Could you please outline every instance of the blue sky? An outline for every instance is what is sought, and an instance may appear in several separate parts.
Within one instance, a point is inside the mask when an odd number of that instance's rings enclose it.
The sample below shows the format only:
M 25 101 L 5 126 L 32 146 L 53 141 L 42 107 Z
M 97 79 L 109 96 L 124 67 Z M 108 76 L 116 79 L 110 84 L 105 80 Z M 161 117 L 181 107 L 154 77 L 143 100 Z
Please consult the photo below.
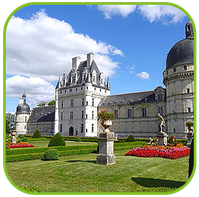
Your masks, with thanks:
M 7 97 L 6 101 L 7 107 L 6 112 L 14 112 L 20 96 L 26 91 L 29 105 L 33 108 L 40 101 L 49 101 L 54 99 L 54 87 L 59 76 L 62 76 L 63 72 L 68 73 L 71 67 L 71 58 L 77 56 L 81 56 L 82 60 L 86 60 L 86 54 L 92 51 L 95 55 L 94 58 L 101 71 L 103 71 L 106 77 L 110 77 L 111 90 L 111 94 L 116 94 L 152 90 L 159 86 L 164 86 L 162 83 L 162 73 L 165 68 L 166 56 L 172 46 L 177 42 L 185 38 L 184 27 L 189 18 L 182 11 L 175 7 L 164 5 L 149 6 L 129 5 L 100 6 L 96 5 L 33 5 L 23 8 L 16 12 L 8 24 L 7 30 L 6 49 L 7 62 L 6 69 Z

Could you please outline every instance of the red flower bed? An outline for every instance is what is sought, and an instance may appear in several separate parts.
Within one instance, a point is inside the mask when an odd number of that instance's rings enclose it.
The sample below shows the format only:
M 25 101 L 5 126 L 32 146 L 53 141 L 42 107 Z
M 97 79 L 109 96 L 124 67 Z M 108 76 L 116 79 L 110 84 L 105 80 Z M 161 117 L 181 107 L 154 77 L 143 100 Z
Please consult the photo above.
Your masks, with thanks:
M 172 159 L 176 159 L 182 157 L 188 156 L 190 152 L 190 148 L 186 147 L 181 147 L 183 146 L 177 147 L 165 147 L 167 148 L 159 147 L 155 147 L 148 146 L 144 147 L 138 147 L 134 148 L 130 151 L 123 155 L 128 156 L 146 157 L 160 157 Z
M 20 143 L 6 143 L 6 147 L 7 146 L 10 148 L 22 148 L 31 147 L 35 147 L 33 145 L 29 144 L 26 142 L 22 142 Z

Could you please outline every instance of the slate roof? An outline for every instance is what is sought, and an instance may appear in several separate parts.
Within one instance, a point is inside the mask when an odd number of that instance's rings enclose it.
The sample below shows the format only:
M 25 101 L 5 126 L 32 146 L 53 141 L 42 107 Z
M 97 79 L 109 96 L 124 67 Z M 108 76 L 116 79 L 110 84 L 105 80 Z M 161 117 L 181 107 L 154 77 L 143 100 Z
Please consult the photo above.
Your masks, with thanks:
M 194 62 L 194 40 L 192 39 L 187 38 L 187 39 L 182 40 L 176 43 L 170 50 L 167 56 L 166 63 L 166 69 L 167 69 L 180 65 L 189 64 L 193 64 Z
M 112 95 L 104 97 L 101 101 L 98 106 L 108 106 L 117 105 L 132 104 L 136 103 L 151 102 L 155 102 L 155 92 L 153 91 L 146 91 L 144 92 L 128 93 L 126 94 Z
M 185 30 L 186 38 L 176 43 L 170 50 L 167 56 L 166 63 L 166 69 L 168 69 L 179 65 L 194 64 L 194 36 L 193 27 L 190 21 L 189 20 L 185 26 Z
M 92 61 L 91 66 L 87 67 L 87 59 L 86 61 L 82 61 L 78 67 L 76 73 L 77 71 L 77 76 L 78 78 L 77 83 L 73 86 L 75 87 L 76 86 L 84 85 L 84 83 L 92 83 L 92 73 L 94 69 L 96 72 L 96 83 L 93 83 L 94 86 L 107 89 L 110 89 L 110 87 L 108 87 L 104 82 L 104 86 L 100 85 L 100 81 L 99 76 L 100 78 L 100 72 L 96 63 L 94 60 Z M 66 82 L 66 86 L 62 87 L 61 86 L 61 83 L 60 78 L 57 83 L 56 88 L 57 90 L 60 86 L 61 88 L 60 89 L 66 89 L 64 88 L 74 87 L 72 86 L 71 85 L 71 80 L 72 70 L 71 70 L 68 75 L 68 79 L 69 79 L 67 83 Z M 85 68 L 87 71 L 87 77 L 85 81 L 82 80 L 82 74 L 84 70 Z
M 30 108 L 28 104 L 26 103 L 22 103 L 24 104 L 18 104 L 16 110 L 16 114 L 29 114 L 30 112 Z
M 51 106 L 43 106 L 35 108 L 32 112 L 28 121 L 28 123 L 39 122 L 53 122 L 55 119 L 55 106 L 53 105 Z

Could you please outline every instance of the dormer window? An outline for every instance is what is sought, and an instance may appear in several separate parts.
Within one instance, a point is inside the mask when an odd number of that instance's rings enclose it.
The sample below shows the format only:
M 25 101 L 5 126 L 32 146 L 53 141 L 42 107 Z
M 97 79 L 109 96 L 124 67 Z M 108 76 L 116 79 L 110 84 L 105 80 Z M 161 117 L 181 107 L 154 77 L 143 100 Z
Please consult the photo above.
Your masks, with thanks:
M 76 79 L 76 77 L 74 75 L 72 78 L 72 83 L 75 83 Z
M 92 75 L 92 82 L 95 83 L 96 83 L 96 72 L 97 71 L 93 70 Z
M 94 75 L 92 79 L 93 82 L 96 82 L 96 76 Z
M 104 76 L 103 72 L 101 73 L 100 74 L 100 84 L 103 85 L 104 85 Z

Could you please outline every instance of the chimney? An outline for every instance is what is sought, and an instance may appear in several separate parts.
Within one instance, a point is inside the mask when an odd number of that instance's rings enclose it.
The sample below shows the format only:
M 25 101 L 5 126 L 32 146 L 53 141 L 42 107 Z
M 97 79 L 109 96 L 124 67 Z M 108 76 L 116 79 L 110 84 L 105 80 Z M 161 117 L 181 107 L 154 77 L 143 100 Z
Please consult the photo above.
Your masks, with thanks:
M 90 67 L 92 63 L 94 54 L 91 52 L 92 53 L 88 53 L 87 56 L 87 67 Z
M 72 68 L 73 70 L 77 70 L 78 67 L 81 61 L 81 57 L 77 56 L 77 57 L 72 58 Z

